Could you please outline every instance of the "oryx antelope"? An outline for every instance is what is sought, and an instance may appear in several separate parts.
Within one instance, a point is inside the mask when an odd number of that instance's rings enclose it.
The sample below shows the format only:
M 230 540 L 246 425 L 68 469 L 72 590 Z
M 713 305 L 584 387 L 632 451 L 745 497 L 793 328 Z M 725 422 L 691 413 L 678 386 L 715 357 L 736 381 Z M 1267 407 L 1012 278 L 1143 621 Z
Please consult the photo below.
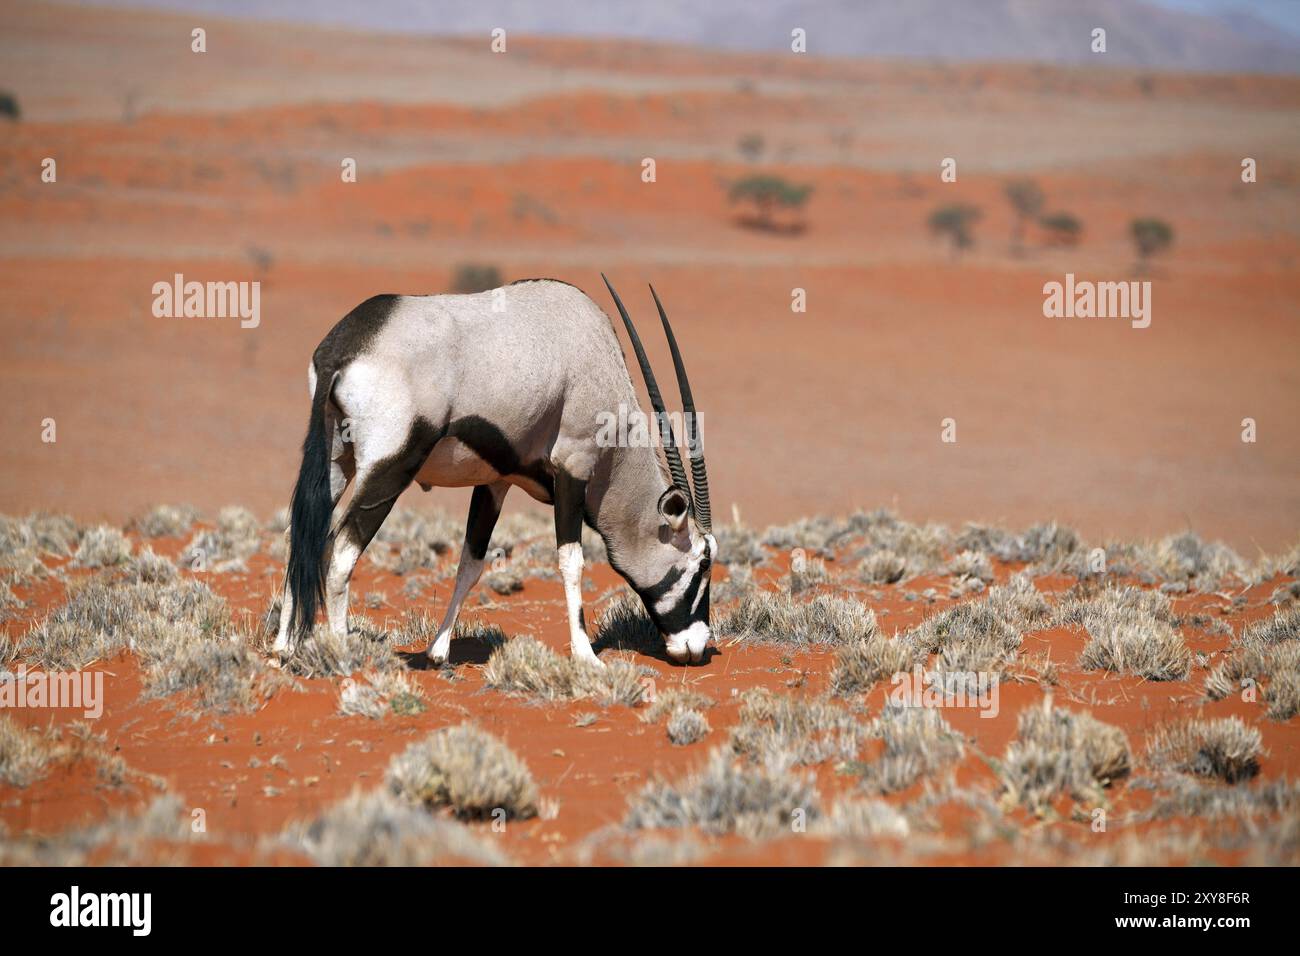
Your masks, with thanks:
M 322 601 L 333 633 L 347 634 L 348 578 L 399 495 L 414 481 L 422 487 L 473 487 L 462 552 L 450 605 L 426 655 L 437 664 L 447 660 L 458 611 L 483 569 L 491 535 L 509 487 L 517 486 L 539 501 L 553 505 L 559 567 L 565 588 L 572 656 L 599 665 L 585 630 L 580 592 L 584 561 L 580 537 L 584 521 L 603 537 L 610 563 L 639 595 L 675 662 L 700 662 L 710 637 L 709 586 L 717 544 L 711 532 L 709 493 L 693 398 L 669 320 L 651 288 L 672 355 L 683 404 L 693 489 L 674 440 L 659 389 L 632 320 L 610 283 L 605 281 L 628 333 L 647 387 L 667 464 L 665 472 L 653 443 L 609 443 L 597 441 L 602 414 L 640 406 L 609 317 L 583 291 L 560 281 L 537 278 L 476 295 L 374 296 L 345 316 L 316 348 L 307 374 L 312 409 L 290 513 L 289 561 L 275 653 L 291 657 L 297 640 L 309 634 Z M 347 504 L 334 513 L 349 483 L 356 486 Z

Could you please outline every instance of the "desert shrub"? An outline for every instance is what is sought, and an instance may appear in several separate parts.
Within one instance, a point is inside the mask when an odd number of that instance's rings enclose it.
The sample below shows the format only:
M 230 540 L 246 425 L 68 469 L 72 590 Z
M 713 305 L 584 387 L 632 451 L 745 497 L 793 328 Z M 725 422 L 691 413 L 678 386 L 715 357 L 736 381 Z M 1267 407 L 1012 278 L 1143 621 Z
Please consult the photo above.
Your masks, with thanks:
M 86 531 L 74 556 L 73 564 L 79 567 L 96 568 L 112 567 L 125 563 L 131 555 L 131 544 L 119 530 L 107 525 L 99 525 Z
M 959 604 L 927 619 L 904 634 L 902 639 L 920 654 L 940 653 L 942 671 L 980 672 L 998 672 L 1015 656 L 1023 640 L 1023 630 L 1046 623 L 1050 613 L 1045 601 L 1027 577 L 1017 574 L 1007 585 L 991 588 L 987 599 Z
M 1073 246 L 1077 245 L 1082 235 L 1083 229 L 1082 221 L 1073 214 L 1066 212 L 1056 212 L 1041 216 L 1038 220 L 1038 224 L 1045 234 L 1048 244 L 1058 246 Z
M 48 771 L 48 766 L 60 756 L 60 750 L 57 741 L 19 724 L 8 716 L 0 715 L 0 782 L 10 786 L 24 788 L 44 777 Z
M 858 600 L 821 594 L 806 602 L 799 602 L 787 595 L 755 590 L 742 596 L 733 608 L 715 623 L 714 633 L 721 636 L 734 636 L 749 640 L 797 645 L 820 644 L 840 644 L 868 638 L 878 630 L 874 613 Z
M 382 671 L 401 670 L 404 666 L 394 651 L 395 643 L 403 632 L 388 634 L 376 630 L 365 619 L 353 618 L 346 634 L 337 635 L 326 624 L 318 624 L 309 637 L 299 643 L 293 656 L 282 664 L 285 673 L 303 677 L 348 677 L 361 671 Z
M 1223 780 L 1228 783 L 1236 783 L 1254 776 L 1258 771 L 1258 758 L 1263 754 L 1259 730 L 1244 723 L 1236 717 L 1214 720 L 1187 720 L 1159 729 L 1149 737 L 1147 744 L 1148 761 L 1156 768 Z
M 527 818 L 537 815 L 537 788 L 530 772 L 521 759 L 496 737 L 470 724 L 463 724 L 455 727 L 444 728 L 413 744 L 392 760 L 386 773 L 390 792 L 409 801 L 429 807 L 450 807 L 459 817 L 471 819 L 491 818 L 495 810 L 504 811 L 508 818 Z
M 911 835 L 911 826 L 903 813 L 879 798 L 846 798 L 837 802 L 829 813 L 822 816 L 811 832 L 819 835 L 859 840 L 886 837 L 905 839 Z
M 75 523 L 67 516 L 36 513 L 23 518 L 0 516 L 0 568 L 12 570 L 21 575 L 44 574 L 46 569 L 40 559 L 43 554 L 66 558 L 72 555 L 80 537 L 80 531 Z
M 713 751 L 704 767 L 678 783 L 651 782 L 630 800 L 625 826 L 630 829 L 648 829 L 696 827 L 710 834 L 738 833 L 752 838 L 767 837 L 789 828 L 798 815 L 811 822 L 820 816 L 820 801 L 815 786 L 804 776 L 791 772 L 788 764 L 760 765 L 739 762 L 724 746 Z
M 1035 181 L 1023 178 L 1010 181 L 1004 185 L 1004 194 L 1014 210 L 1013 228 L 1011 241 L 1013 250 L 1018 251 L 1023 250 L 1025 225 L 1040 214 L 1045 203 L 1045 194 Z
M 886 794 L 905 790 L 924 776 L 953 768 L 963 758 L 965 751 L 963 738 L 948 725 L 937 708 L 900 706 L 890 703 L 868 729 L 869 737 L 883 741 L 884 750 L 876 760 L 850 766 L 861 775 L 864 788 L 873 793 Z
M 836 649 L 830 680 L 831 693 L 839 696 L 868 691 L 880 680 L 911 668 L 924 657 L 913 645 L 898 639 L 888 639 L 877 632 L 866 637 L 852 641 Z
M 1262 701 L 1267 705 L 1267 715 L 1273 720 L 1287 720 L 1300 712 L 1300 608 L 1292 607 L 1280 610 L 1270 619 L 1251 624 L 1230 647 L 1227 659 L 1216 666 L 1205 680 L 1206 695 L 1211 699 L 1221 699 L 1252 686 L 1263 685 Z
M 206 637 L 229 630 L 230 622 L 227 605 L 200 582 L 179 579 L 165 584 L 133 583 L 102 574 L 72 586 L 67 602 L 30 630 L 23 640 L 20 649 L 38 664 L 49 669 L 74 670 L 122 651 L 133 642 L 159 633 L 159 626 L 186 622 Z
M 156 632 L 139 643 L 145 669 L 145 697 L 160 697 L 190 691 L 195 692 L 197 704 L 201 709 L 222 712 L 247 711 L 258 702 L 257 685 L 266 667 L 251 648 L 246 637 L 236 634 L 217 636 L 206 635 L 190 624 L 157 621 Z
M 147 547 L 130 558 L 125 569 L 125 580 L 142 584 L 168 584 L 177 580 L 178 572 L 174 564 L 167 559 L 153 552 L 151 548 Z
M 1225 786 L 1219 781 L 1208 781 L 1201 777 L 1187 774 L 1169 773 L 1155 778 L 1134 781 L 1133 786 L 1157 790 L 1151 806 L 1137 815 L 1137 821 L 1143 821 L 1176 817 L 1214 820 L 1222 818 L 1253 823 L 1259 818 L 1277 816 L 1300 818 L 1300 783 L 1283 778 L 1249 785 Z
M 710 726 L 706 716 L 701 711 L 680 707 L 673 712 L 666 725 L 666 734 L 673 745 L 683 746 L 693 744 L 703 739 L 710 731 Z
M 1101 801 L 1103 788 L 1130 772 L 1131 755 L 1127 738 L 1121 729 L 1099 722 L 1087 712 L 1073 712 L 1052 707 L 1048 699 L 1042 707 L 1027 708 L 1019 717 L 1017 736 L 1008 746 L 999 768 L 999 774 L 1007 800 L 1039 812 L 1060 795 L 1067 794 L 1076 799 Z
M 792 562 L 787 583 L 787 591 L 792 597 L 818 584 L 827 583 L 830 579 L 830 575 L 823 560 L 819 558 L 814 557 Z
M 1225 577 L 1231 576 L 1240 579 L 1245 575 L 1245 563 L 1232 549 L 1220 542 L 1207 543 L 1192 531 L 1160 540 L 1149 556 L 1155 572 L 1163 581 L 1185 583 L 1188 587 L 1200 590 L 1214 590 Z
M 794 184 L 780 176 L 769 174 L 755 174 L 744 177 L 730 185 L 727 198 L 733 205 L 744 203 L 752 205 L 756 213 L 755 225 L 770 228 L 774 223 L 774 215 L 778 209 L 800 210 L 812 193 L 813 187 L 809 184 Z
M 21 111 L 16 96 L 8 91 L 0 91 L 0 116 L 3 116 L 10 120 L 15 121 L 19 120 L 21 116 Z
M 872 584 L 892 584 L 902 580 L 908 570 L 906 559 L 889 549 L 882 549 L 873 552 L 861 560 L 858 566 L 859 575 L 866 582 Z
M 707 695 L 689 687 L 681 686 L 669 686 L 659 691 L 655 699 L 639 716 L 641 721 L 648 723 L 654 723 L 680 710 L 702 710 L 716 706 L 716 701 Z
M 364 681 L 346 680 L 340 689 L 338 713 L 347 716 L 356 715 L 376 719 L 381 718 L 387 714 L 408 715 L 421 712 L 428 707 L 423 700 L 423 691 L 406 673 L 398 671 L 376 671 L 364 673 Z
M 738 724 L 732 730 L 730 740 L 734 752 L 752 761 L 768 764 L 787 758 L 800 765 L 813 765 L 832 758 L 852 759 L 866 735 L 866 730 L 849 711 L 826 699 L 805 700 L 756 688 L 743 692 Z
M 476 263 L 463 263 L 455 267 L 451 281 L 451 289 L 452 293 L 467 294 L 483 292 L 500 287 L 503 283 L 500 271 L 495 265 Z
M 161 505 L 153 508 L 133 523 L 134 529 L 144 536 L 150 538 L 179 536 L 190 530 L 198 518 L 198 511 L 189 505 L 176 506 Z
M 927 222 L 929 230 L 935 235 L 944 237 L 949 241 L 951 252 L 954 257 L 961 251 L 974 245 L 973 227 L 982 217 L 982 211 L 977 207 L 967 204 L 956 203 L 938 207 L 931 214 Z
M 766 560 L 767 554 L 761 544 L 761 538 L 758 532 L 748 526 L 734 522 L 714 526 L 714 534 L 718 545 L 717 563 L 730 566 L 743 565 L 757 565 Z
M 548 700 L 591 700 L 602 706 L 635 706 L 643 700 L 648 690 L 643 677 L 654 672 L 620 661 L 612 661 L 600 668 L 560 655 L 532 637 L 520 636 L 512 639 L 491 653 L 483 672 L 485 684 L 497 690 Z
M 255 515 L 245 508 L 230 506 L 220 510 L 215 529 L 201 531 L 193 537 L 179 558 L 180 564 L 198 571 L 214 571 L 220 573 L 233 571 L 247 572 L 246 560 L 259 550 L 262 530 Z
M 289 825 L 280 837 L 281 844 L 304 854 L 317 864 L 324 866 L 356 866 L 505 865 L 508 861 L 501 853 L 460 822 L 433 817 L 428 813 L 383 791 L 365 794 L 356 793 L 329 808 L 313 820 Z
M 465 528 L 442 511 L 427 512 L 409 508 L 400 508 L 393 511 L 381 526 L 371 547 L 366 550 L 366 557 L 376 565 L 400 576 L 421 569 L 439 569 L 443 563 L 443 558 L 453 552 L 464 538 Z
M 1130 223 L 1130 234 L 1137 248 L 1139 270 L 1143 269 L 1151 257 L 1163 252 L 1173 245 L 1174 237 L 1174 230 L 1167 222 L 1154 218 L 1137 218 Z
M 607 649 L 618 651 L 630 651 L 646 654 L 653 654 L 664 649 L 664 640 L 648 615 L 640 598 L 624 591 L 602 610 L 597 620 L 592 645 L 597 652 Z
M 113 811 L 105 821 L 64 831 L 55 835 L 12 836 L 0 840 L 0 866 L 56 866 L 60 867 L 157 865 L 160 858 L 173 861 L 167 854 L 167 844 L 187 844 L 192 838 L 192 817 L 179 796 L 169 794 L 156 797 L 140 812 Z
M 1180 635 L 1167 624 L 1154 618 L 1124 617 L 1116 620 L 1096 622 L 1088 627 L 1090 638 L 1079 658 L 1080 667 L 1091 670 L 1105 670 L 1136 675 L 1152 680 L 1181 680 L 1189 673 L 1192 656 Z
M 973 579 L 984 584 L 989 584 L 995 579 L 992 565 L 987 555 L 981 552 L 967 550 L 957 553 L 949 562 L 946 569 L 948 574 L 960 579 Z
M 1081 546 L 1077 532 L 1049 521 L 1018 533 L 995 527 L 968 523 L 953 543 L 958 551 L 969 550 L 985 554 L 1004 562 L 1019 562 L 1033 565 L 1032 572 L 1036 574 L 1050 573 L 1060 568 Z

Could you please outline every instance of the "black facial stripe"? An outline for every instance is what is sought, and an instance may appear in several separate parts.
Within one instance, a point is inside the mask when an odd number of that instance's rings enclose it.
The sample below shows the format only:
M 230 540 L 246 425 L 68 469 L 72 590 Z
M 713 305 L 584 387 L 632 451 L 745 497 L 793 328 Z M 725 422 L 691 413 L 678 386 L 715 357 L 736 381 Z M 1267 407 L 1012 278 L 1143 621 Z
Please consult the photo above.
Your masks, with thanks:
M 665 634 L 673 634 L 683 631 L 693 623 L 708 620 L 708 596 L 709 578 L 707 564 L 702 562 L 689 586 L 675 605 L 665 613 L 661 614 L 654 610 L 648 594 L 642 596 L 657 627 Z M 692 611 L 702 587 L 704 591 L 697 609 Z M 678 569 L 676 579 L 680 579 L 681 573 Z

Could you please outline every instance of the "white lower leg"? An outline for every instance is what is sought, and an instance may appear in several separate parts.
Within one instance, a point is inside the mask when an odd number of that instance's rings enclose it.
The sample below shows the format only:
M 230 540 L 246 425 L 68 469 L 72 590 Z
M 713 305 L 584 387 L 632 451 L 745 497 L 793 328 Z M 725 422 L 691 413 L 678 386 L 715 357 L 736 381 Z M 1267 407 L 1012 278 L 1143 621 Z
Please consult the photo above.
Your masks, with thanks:
M 583 626 L 582 613 L 582 594 L 581 590 L 584 560 L 581 544 L 576 542 L 559 546 L 559 566 L 564 584 L 570 633 L 570 642 L 571 654 L 574 658 L 603 666 L 599 659 L 592 651 L 590 641 Z
M 342 533 L 336 537 L 329 563 L 326 584 L 326 607 L 330 631 L 336 636 L 345 637 L 347 633 L 348 601 L 348 583 L 356 562 L 360 555 L 360 549 L 347 533 Z
M 468 593 L 479 579 L 485 563 L 482 558 L 474 558 L 467 551 L 463 551 L 458 569 L 452 597 L 439 630 L 426 653 L 430 660 L 435 664 L 443 664 L 449 656 L 451 637 L 454 630 L 460 608 Z
M 294 605 L 292 594 L 286 582 L 283 594 L 278 633 L 272 649 L 277 655 L 291 656 L 293 652 L 293 638 L 291 626 Z

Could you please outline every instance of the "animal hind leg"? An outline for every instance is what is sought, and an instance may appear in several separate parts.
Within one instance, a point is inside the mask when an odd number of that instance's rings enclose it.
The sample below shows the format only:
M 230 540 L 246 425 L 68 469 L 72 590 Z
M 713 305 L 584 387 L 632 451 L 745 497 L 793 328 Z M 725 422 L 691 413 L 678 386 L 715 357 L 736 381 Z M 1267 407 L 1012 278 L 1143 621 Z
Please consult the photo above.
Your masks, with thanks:
M 505 481 L 476 486 L 472 494 L 466 527 L 466 534 L 459 563 L 452 597 L 438 632 L 426 652 L 431 662 L 439 666 L 448 659 L 451 639 L 461 605 L 468 593 L 477 582 L 482 572 L 492 532 L 498 519 L 505 496 L 510 486 Z
M 341 637 L 347 634 L 348 584 L 356 562 L 369 544 L 400 495 L 410 484 L 440 436 L 418 423 L 401 452 L 371 466 L 358 468 L 356 490 L 334 530 L 326 582 L 326 609 L 331 633 Z

